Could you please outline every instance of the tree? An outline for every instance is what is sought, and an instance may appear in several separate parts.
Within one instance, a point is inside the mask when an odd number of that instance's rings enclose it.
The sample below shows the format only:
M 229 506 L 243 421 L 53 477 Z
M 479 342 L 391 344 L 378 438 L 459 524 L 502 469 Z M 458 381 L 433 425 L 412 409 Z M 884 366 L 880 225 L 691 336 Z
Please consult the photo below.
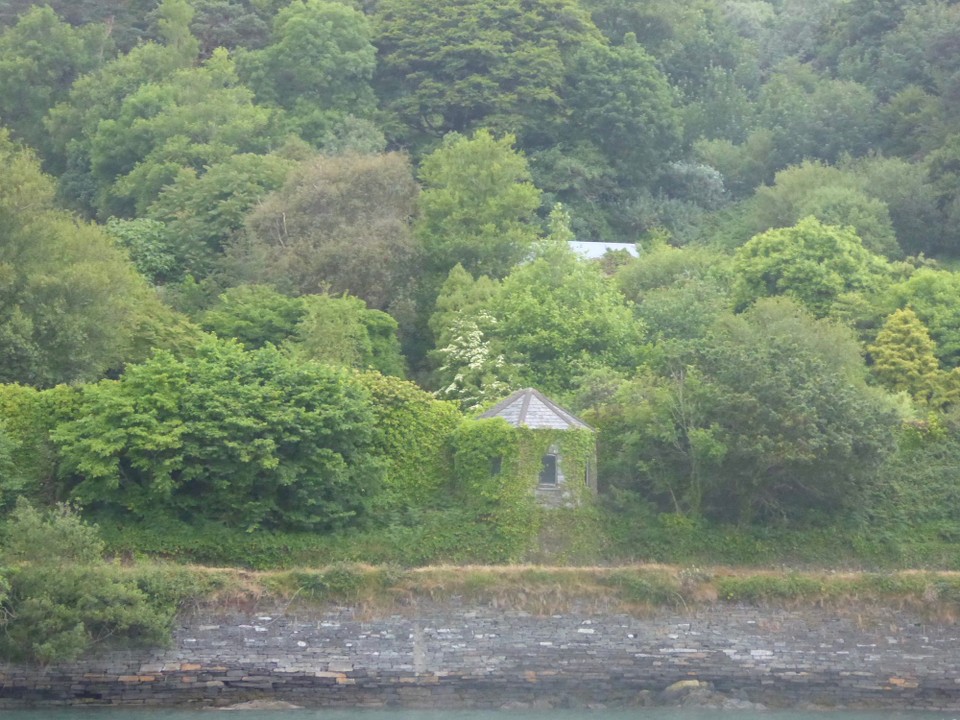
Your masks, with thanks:
M 109 27 L 111 39 L 123 50 L 128 50 L 149 34 L 149 27 L 153 11 L 157 5 L 157 0 L 51 0 L 42 4 L 49 7 L 66 22 L 75 27 L 98 25 Z M 34 9 L 39 3 L 35 0 L 0 0 L 0 26 L 7 27 L 14 25 L 18 17 L 22 17 Z
M 211 340 L 199 345 L 195 356 L 182 361 L 163 351 L 141 365 L 130 366 L 121 378 L 84 387 L 76 411 L 51 433 L 60 450 L 63 485 L 69 496 L 101 511 L 128 514 L 140 519 L 185 518 L 206 519 L 248 529 L 331 530 L 357 524 L 381 478 L 381 467 L 373 452 L 373 421 L 367 396 L 348 375 L 314 363 L 290 360 L 274 347 L 246 353 L 238 344 Z
M 98 188 L 97 209 L 101 216 L 127 217 L 145 212 L 166 185 L 171 184 L 182 170 L 191 169 L 198 174 L 238 153 L 265 153 L 276 136 L 272 133 L 273 112 L 254 105 L 251 91 L 240 84 L 232 61 L 225 51 L 218 51 L 200 67 L 178 71 L 165 83 L 144 85 L 122 100 L 117 117 L 101 121 L 90 139 L 90 161 L 91 175 Z
M 791 226 L 804 217 L 813 216 L 826 225 L 849 226 L 854 228 L 866 248 L 876 254 L 898 257 L 901 253 L 888 210 L 883 201 L 870 195 L 860 179 L 851 173 L 819 162 L 808 161 L 777 172 L 773 184 L 757 188 L 755 195 L 747 204 L 745 222 L 751 235 L 773 228 Z
M 871 371 L 884 386 L 895 392 L 905 392 L 920 405 L 928 405 L 937 391 L 940 380 L 939 363 L 935 354 L 935 346 L 925 326 L 909 307 L 896 311 L 888 317 L 872 345 L 868 347 L 872 360 Z
M 673 85 L 692 96 L 698 96 L 709 76 L 708 70 L 712 68 L 732 69 L 748 62 L 749 48 L 735 32 L 717 3 L 701 0 L 680 4 L 664 0 L 654 0 L 640 4 L 624 0 L 588 0 L 585 4 L 598 27 L 612 44 L 629 43 L 624 37 L 631 35 L 650 53 L 656 57 Z
M 635 313 L 647 329 L 650 340 L 657 342 L 672 341 L 700 341 L 717 316 L 730 308 L 730 258 L 710 249 L 693 246 L 677 248 L 664 244 L 645 247 L 641 259 L 621 268 L 614 277 L 620 290 L 633 305 Z
M 551 201 L 560 201 L 571 208 L 581 237 L 622 239 L 629 236 L 637 218 L 627 208 L 638 196 L 654 185 L 666 161 L 679 151 L 682 133 L 676 94 L 652 58 L 630 35 L 621 45 L 611 46 L 594 41 L 581 43 L 566 59 L 563 92 L 564 109 L 540 123 L 536 138 L 529 132 L 524 143 L 529 149 L 536 182 L 548 195 Z
M 6 135 L 0 134 L 0 163 L 6 169 L 0 182 L 0 278 L 0 381 L 25 383 L 43 386 L 96 379 L 136 354 L 136 342 L 148 317 L 159 305 L 125 255 L 98 226 L 82 223 L 54 208 L 54 191 L 51 179 L 41 173 L 35 156 L 13 144 Z
M 604 413 L 606 425 L 600 429 L 619 468 L 612 483 L 642 492 L 666 509 L 746 524 L 761 518 L 799 518 L 811 512 L 836 515 L 860 503 L 875 471 L 891 447 L 898 418 L 888 397 L 864 383 L 864 368 L 858 343 L 849 330 L 813 317 L 786 298 L 763 299 L 742 315 L 719 317 L 702 343 L 682 347 L 677 354 L 664 358 L 656 373 L 642 375 L 622 389 L 615 402 L 619 411 Z
M 17 662 L 27 661 L 42 664 L 75 660 L 94 645 L 112 639 L 150 646 L 161 644 L 167 639 L 176 608 L 175 604 L 150 595 L 133 579 L 102 559 L 104 546 L 96 527 L 84 523 L 70 506 L 60 505 L 48 511 L 40 511 L 21 500 L 9 518 L 0 547 L 0 563 L 14 568 L 8 585 L 0 579 L 0 657 Z
M 870 83 L 882 97 L 888 98 L 909 86 L 922 87 L 944 97 L 951 95 L 951 81 L 955 81 L 955 74 L 960 67 L 953 51 L 960 14 L 956 5 L 942 2 L 904 3 L 902 21 L 883 35 L 872 65 L 868 66 L 842 58 L 838 70 L 846 76 L 862 78 L 861 82 Z
M 822 29 L 823 35 L 816 51 L 821 64 L 834 69 L 843 76 L 862 81 L 871 76 L 877 77 L 876 69 L 884 63 L 884 43 L 903 21 L 908 7 L 920 4 L 919 0 L 854 0 L 848 3 L 839 4 L 830 24 Z
M 578 48 L 567 65 L 564 95 L 570 111 L 565 125 L 577 140 L 594 142 L 616 169 L 619 177 L 628 178 L 636 184 L 650 184 L 656 169 L 678 151 L 681 139 L 681 125 L 674 91 L 663 74 L 658 70 L 654 60 L 632 35 L 628 35 L 621 44 L 611 47 L 596 42 L 585 43 Z
M 950 369 L 960 366 L 960 311 L 956 299 L 960 293 L 960 277 L 957 273 L 931 268 L 920 268 L 907 279 L 890 287 L 888 302 L 891 308 L 909 308 L 928 330 L 935 344 L 934 351 L 944 368 Z
M 936 255 L 943 253 L 950 231 L 946 225 L 944 216 L 937 207 L 937 197 L 933 186 L 928 180 L 923 166 L 892 157 L 872 156 L 855 161 L 843 166 L 844 171 L 854 176 L 862 192 L 885 203 L 896 237 L 897 243 L 907 255 Z
M 161 189 L 146 213 L 163 224 L 164 245 L 176 260 L 168 275 L 181 278 L 187 272 L 199 277 L 209 274 L 226 247 L 241 234 L 248 215 L 266 196 L 282 187 L 288 175 L 297 164 L 294 160 L 275 153 L 266 154 L 240 153 L 205 167 L 201 174 L 193 167 L 181 167 L 168 184 Z
M 440 389 L 453 388 L 445 397 L 468 399 L 475 404 L 490 395 L 487 386 L 535 386 L 556 395 L 574 389 L 580 376 L 600 367 L 633 368 L 638 364 L 642 332 L 616 288 L 597 265 L 580 260 L 563 242 L 544 241 L 533 260 L 516 268 L 495 290 L 488 301 L 481 301 L 488 288 L 481 285 L 461 295 L 466 301 L 459 312 L 451 312 L 451 298 L 458 280 L 453 272 L 438 303 L 444 311 L 430 322 L 439 338 L 437 355 L 444 366 L 436 381 Z
M 538 235 L 537 210 L 540 204 L 540 192 L 532 183 L 525 158 L 513 148 L 515 137 L 508 135 L 498 140 L 488 131 L 480 130 L 471 138 L 455 134 L 448 135 L 441 146 L 422 160 L 419 175 L 424 187 L 419 203 L 420 214 L 415 231 L 422 246 L 426 265 L 432 272 L 445 274 L 458 263 L 474 275 L 488 275 L 497 279 L 506 275 L 515 264 L 526 257 Z
M 197 140 L 195 133 L 212 132 L 219 122 L 241 121 L 244 116 L 215 118 L 216 99 L 207 116 L 186 119 L 178 106 L 183 99 L 170 89 L 169 82 L 176 71 L 192 69 L 200 47 L 188 28 L 194 12 L 186 0 L 163 0 L 156 10 L 158 34 L 167 44 L 144 43 L 78 80 L 71 89 L 69 98 L 52 109 L 44 123 L 50 135 L 47 166 L 58 175 L 60 195 L 77 209 L 90 216 L 99 213 L 102 217 L 132 215 L 132 198 L 124 198 L 125 210 L 105 208 L 113 199 L 110 194 L 120 175 L 126 175 L 153 150 L 151 133 L 130 127 L 137 121 L 159 113 L 163 116 L 162 108 L 172 109 L 173 118 L 180 114 L 180 128 L 166 128 L 167 135 L 182 133 L 165 151 L 174 155 L 174 145 L 189 156 L 190 139 Z M 142 210 L 176 169 L 172 157 L 152 159 L 169 161 L 166 167 L 158 168 L 153 161 L 139 170 L 126 192 L 138 195 Z M 180 78 L 194 78 L 193 87 L 202 96 L 196 102 L 218 97 L 214 87 L 217 79 L 228 83 L 233 66 L 225 67 L 225 51 L 218 62 L 210 63 L 209 72 L 199 69 Z M 190 163 L 186 158 L 177 157 L 181 166 Z M 138 103 L 130 103 L 130 97 L 139 94 Z M 153 135 L 161 129 L 154 122 Z M 194 156 L 201 151 L 194 145 Z M 200 89 L 205 79 L 208 86 Z
M 937 196 L 937 206 L 945 218 L 944 227 L 948 229 L 944 253 L 953 256 L 957 255 L 960 244 L 960 234 L 956 230 L 960 217 L 960 192 L 957 187 L 960 182 L 960 133 L 954 133 L 947 138 L 942 146 L 926 157 L 925 164 L 930 182 Z
M 176 70 L 190 66 L 194 58 L 186 58 L 175 49 L 152 42 L 148 42 L 106 63 L 98 70 L 78 78 L 71 88 L 67 100 L 59 103 L 51 110 L 43 123 L 49 135 L 44 147 L 46 166 L 57 175 L 60 195 L 77 209 L 91 216 L 95 213 L 96 196 L 100 188 L 91 171 L 91 143 L 102 121 L 115 119 L 119 114 L 124 99 L 138 90 L 142 85 L 165 82 Z
M 56 103 L 65 99 L 72 83 L 80 76 L 95 69 L 111 51 L 107 27 L 100 25 L 88 25 L 77 30 L 62 22 L 50 7 L 34 7 L 19 18 L 15 26 L 7 28 L 0 36 L 0 120 L 16 137 L 31 146 L 43 150 L 47 145 L 42 119 Z
M 438 398 L 456 401 L 464 411 L 476 409 L 495 399 L 504 397 L 514 386 L 512 379 L 518 368 L 515 364 L 509 366 L 498 346 L 494 346 L 491 338 L 495 334 L 497 321 L 489 308 L 500 290 L 500 283 L 484 275 L 475 279 L 459 263 L 451 271 L 440 289 L 429 324 L 434 340 L 434 348 L 429 355 L 434 368 L 430 381 Z
M 318 156 L 304 162 L 288 176 L 283 188 L 266 197 L 247 217 L 247 233 L 228 250 L 225 269 L 228 276 L 240 282 L 267 283 L 295 294 L 313 294 L 324 291 L 337 295 L 347 292 L 364 300 L 370 307 L 383 310 L 401 301 L 415 272 L 418 254 L 410 229 L 418 192 L 408 157 L 400 152 L 377 155 Z
M 302 297 L 303 315 L 284 347 L 295 359 L 312 360 L 338 367 L 349 367 L 366 370 L 374 370 L 386 375 L 404 376 L 405 366 L 397 336 L 397 322 L 384 312 L 368 308 L 362 299 L 348 296 L 309 295 Z
M 842 154 L 863 155 L 876 144 L 877 130 L 876 97 L 868 88 L 853 81 L 829 79 L 820 76 L 809 66 L 791 60 L 782 64 L 763 87 L 759 100 L 758 124 L 769 129 L 773 132 L 776 166 L 781 167 L 811 158 L 835 163 Z
M 499 322 L 496 334 L 508 362 L 517 364 L 522 385 L 542 387 L 545 392 L 559 394 L 575 388 L 578 377 L 593 369 L 607 367 L 631 370 L 640 363 L 643 331 L 613 284 L 596 265 L 580 260 L 566 245 L 557 243 L 544 246 L 533 261 L 519 267 L 506 278 L 491 310 Z
M 377 104 L 370 84 L 376 63 L 376 49 L 371 42 L 372 31 L 368 20 L 360 11 L 348 5 L 328 0 L 295 0 L 274 16 L 270 42 L 264 49 L 241 54 L 239 58 L 240 74 L 256 92 L 259 101 L 279 105 L 287 110 L 292 125 L 299 135 L 319 146 L 327 144 L 339 123 L 349 116 L 370 117 Z
M 43 390 L 20 384 L 2 384 L 0 388 L 0 479 L 0 516 L 5 515 L 15 506 L 19 499 L 41 506 L 53 506 L 57 498 L 55 481 L 57 460 L 56 450 L 48 437 L 50 431 L 65 408 L 69 407 L 76 393 L 73 387 L 65 385 Z
M 106 233 L 128 252 L 131 259 L 139 272 L 154 284 L 161 284 L 178 276 L 179 265 L 178 260 L 169 240 L 166 225 L 159 221 L 146 218 L 127 220 L 116 218 L 110 218 L 104 227 Z
M 773 134 L 769 129 L 759 128 L 749 133 L 744 141 L 738 144 L 726 139 L 706 140 L 702 139 L 694 143 L 694 155 L 702 162 L 717 169 L 720 173 L 725 187 L 735 198 L 748 196 L 762 183 L 771 182 L 776 168 L 774 154 L 774 141 Z
M 824 225 L 814 218 L 803 218 L 793 227 L 770 230 L 755 236 L 737 251 L 734 262 L 735 283 L 734 296 L 739 308 L 743 309 L 758 298 L 783 295 L 793 298 L 818 317 L 829 315 L 834 304 L 842 295 L 850 293 L 876 293 L 888 283 L 887 265 L 881 258 L 867 251 L 852 229 Z
M 249 2 L 249 0 L 191 0 L 196 12 L 190 26 L 192 33 L 199 41 L 201 57 L 209 57 L 216 48 L 223 47 L 233 51 L 241 47 L 248 49 L 259 49 L 268 43 L 270 27 L 269 18 L 275 10 L 276 2 Z
M 385 0 L 377 5 L 375 16 L 376 42 L 379 54 L 376 84 L 384 105 L 412 130 L 412 139 L 444 137 L 449 132 L 467 133 L 486 126 L 499 134 L 513 133 L 523 138 L 528 130 L 534 134 L 544 118 L 552 117 L 562 106 L 560 98 L 564 79 L 564 56 L 585 40 L 599 40 L 600 35 L 585 13 L 572 0 L 536 0 L 526 3 L 515 0 L 473 0 L 457 3 L 417 0 Z
M 235 339 L 248 349 L 258 349 L 270 344 L 279 346 L 294 335 L 297 326 L 305 314 L 304 301 L 300 298 L 283 295 L 269 286 L 257 285 L 241 285 L 228 289 L 219 296 L 216 303 L 201 316 L 201 327 L 224 339 Z

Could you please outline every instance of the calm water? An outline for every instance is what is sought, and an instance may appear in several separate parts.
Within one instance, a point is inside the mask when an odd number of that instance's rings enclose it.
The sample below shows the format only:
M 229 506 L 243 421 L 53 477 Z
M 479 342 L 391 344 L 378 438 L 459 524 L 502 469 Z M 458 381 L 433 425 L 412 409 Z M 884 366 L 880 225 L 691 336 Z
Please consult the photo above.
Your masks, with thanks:
M 776 711 L 758 712 L 652 708 L 623 711 L 459 711 L 393 710 L 306 710 L 261 712 L 257 711 L 244 711 L 226 715 L 241 720 L 578 720 L 583 717 L 592 720 L 715 720 L 720 717 L 726 720 L 960 720 L 960 713 L 922 712 L 820 712 Z M 203 710 L 143 710 L 87 708 L 64 710 L 0 711 L 1 720 L 116 720 L 210 720 L 217 711 Z

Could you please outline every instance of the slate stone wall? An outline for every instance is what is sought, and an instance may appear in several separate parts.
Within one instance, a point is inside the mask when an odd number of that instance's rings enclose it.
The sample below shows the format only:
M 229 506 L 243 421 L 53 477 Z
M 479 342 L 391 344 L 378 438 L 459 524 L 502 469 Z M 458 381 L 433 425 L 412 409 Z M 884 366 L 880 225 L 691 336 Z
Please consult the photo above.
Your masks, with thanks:
M 411 607 L 401 614 L 372 618 L 343 607 L 324 610 L 258 610 L 228 614 L 199 614 L 183 617 L 171 647 L 161 650 L 112 652 L 74 664 L 38 669 L 0 665 L 0 707 L 43 704 L 224 705 L 261 697 L 309 706 L 504 707 L 621 707 L 654 702 L 670 684 L 687 679 L 707 682 L 726 696 L 773 706 L 824 705 L 960 710 L 960 628 L 893 611 L 849 612 L 767 609 L 719 604 L 640 617 L 572 612 L 546 617 L 452 603 Z

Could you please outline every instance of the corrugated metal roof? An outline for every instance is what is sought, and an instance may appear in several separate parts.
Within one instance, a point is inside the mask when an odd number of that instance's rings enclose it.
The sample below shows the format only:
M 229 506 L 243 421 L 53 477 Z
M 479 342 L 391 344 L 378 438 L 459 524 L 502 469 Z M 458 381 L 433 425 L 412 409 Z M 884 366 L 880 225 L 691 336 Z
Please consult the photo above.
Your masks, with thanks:
M 480 416 L 484 418 L 501 417 L 515 427 L 524 426 L 534 429 L 585 429 L 592 430 L 589 425 L 562 408 L 534 388 L 528 388 L 516 392 Z

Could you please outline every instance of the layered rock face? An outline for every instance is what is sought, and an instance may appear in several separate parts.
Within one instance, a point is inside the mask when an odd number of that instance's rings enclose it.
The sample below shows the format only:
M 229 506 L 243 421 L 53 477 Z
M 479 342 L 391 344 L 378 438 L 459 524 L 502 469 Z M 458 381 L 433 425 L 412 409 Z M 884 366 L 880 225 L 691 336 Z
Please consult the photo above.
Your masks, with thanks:
M 877 609 L 869 613 L 768 609 L 720 604 L 640 617 L 572 611 L 545 616 L 451 603 L 410 606 L 396 614 L 372 617 L 349 608 L 277 609 L 184 616 L 169 649 L 110 652 L 72 664 L 40 669 L 0 665 L 0 707 L 45 704 L 175 705 L 184 704 L 227 705 L 259 698 L 311 706 L 385 706 L 459 708 L 630 706 L 652 704 L 694 704 L 729 707 L 818 705 L 855 707 L 874 706 L 951 710 L 960 709 L 960 629 L 898 612 Z

